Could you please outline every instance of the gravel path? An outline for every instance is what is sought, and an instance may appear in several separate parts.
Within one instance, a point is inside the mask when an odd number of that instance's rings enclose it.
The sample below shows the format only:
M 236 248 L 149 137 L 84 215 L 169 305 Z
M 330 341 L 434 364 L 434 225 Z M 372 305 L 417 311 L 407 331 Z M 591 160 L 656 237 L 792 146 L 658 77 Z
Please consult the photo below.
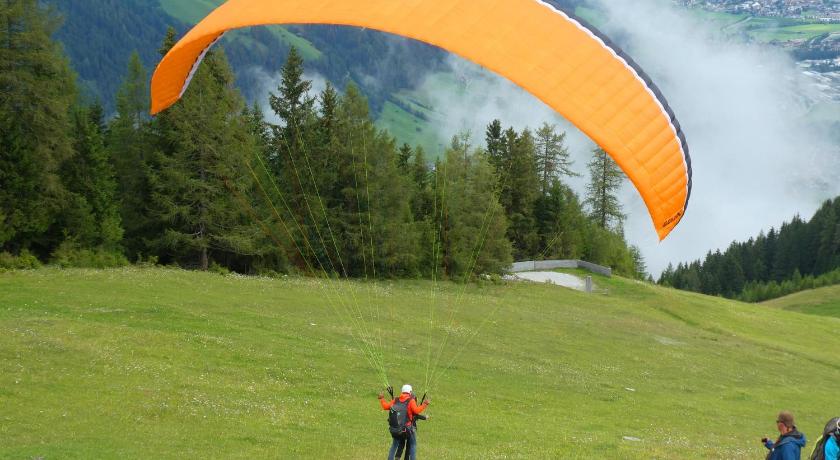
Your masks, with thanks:
M 554 272 L 522 272 L 511 275 L 510 278 L 516 280 L 549 283 L 569 288 L 583 291 L 585 288 L 585 282 L 583 279 L 573 275 Z

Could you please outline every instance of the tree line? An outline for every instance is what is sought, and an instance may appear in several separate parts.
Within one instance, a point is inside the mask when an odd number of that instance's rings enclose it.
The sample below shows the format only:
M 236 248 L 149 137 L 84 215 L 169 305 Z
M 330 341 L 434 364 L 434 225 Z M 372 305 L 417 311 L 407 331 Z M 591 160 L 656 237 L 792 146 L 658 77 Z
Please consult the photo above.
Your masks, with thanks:
M 248 106 L 234 84 L 234 76 L 223 49 L 209 52 L 180 102 L 155 118 L 149 117 L 149 76 L 138 53 L 133 54 L 116 96 L 116 115 L 107 118 L 101 105 L 82 103 L 67 58 L 51 36 L 57 23 L 35 0 L 16 0 L 0 11 L 0 125 L 0 222 L 0 266 L 24 268 L 50 263 L 68 266 L 112 267 L 133 262 L 177 265 L 185 268 L 267 274 L 296 272 L 324 276 L 375 277 L 435 277 L 465 280 L 479 273 L 502 273 L 514 259 L 579 258 L 613 267 L 619 274 L 646 277 L 643 258 L 623 237 L 621 207 L 615 195 L 624 178 L 606 153 L 596 150 L 588 169 L 591 184 L 582 200 L 565 181 L 575 174 L 563 133 L 547 123 L 535 131 L 504 128 L 499 119 L 489 123 L 482 146 L 467 132 L 456 135 L 445 152 L 424 152 L 422 148 L 403 145 L 373 124 L 367 99 L 351 80 L 341 92 L 329 84 L 320 94 L 312 94 L 301 56 L 292 48 L 282 70 L 282 79 L 270 98 L 270 121 L 261 107 Z M 162 56 L 176 43 L 176 32 L 170 29 L 159 51 Z
M 773 229 L 745 242 L 734 242 L 724 251 L 709 252 L 703 260 L 679 264 L 675 269 L 671 264 L 662 275 L 658 283 L 681 289 L 755 302 L 771 299 L 802 290 L 840 283 L 840 197 L 825 202 L 808 222 L 797 216 L 777 229 Z

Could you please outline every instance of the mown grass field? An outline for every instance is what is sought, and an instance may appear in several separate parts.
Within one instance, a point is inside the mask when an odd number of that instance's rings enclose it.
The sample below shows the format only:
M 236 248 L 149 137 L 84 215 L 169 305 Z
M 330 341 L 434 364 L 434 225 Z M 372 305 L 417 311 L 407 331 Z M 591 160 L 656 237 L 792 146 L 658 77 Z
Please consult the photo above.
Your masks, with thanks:
M 798 40 L 808 40 L 824 34 L 835 33 L 840 33 L 840 24 L 811 23 L 785 24 L 780 25 L 770 19 L 763 18 L 752 21 L 747 29 L 748 34 L 757 40 L 766 42 L 773 41 L 778 41 L 782 42 Z
M 823 316 L 830 316 L 840 318 L 840 285 L 838 285 L 800 292 L 787 296 L 765 302 L 764 305 L 779 309 Z
M 375 397 L 383 385 L 357 348 L 349 322 L 329 306 L 330 294 L 354 292 L 367 315 L 365 324 L 378 327 L 390 383 L 412 382 L 419 391 L 426 391 L 430 305 L 436 305 L 431 336 L 435 345 L 451 332 L 441 364 L 463 349 L 453 366 L 431 386 L 431 419 L 420 428 L 421 458 L 613 458 L 617 459 L 762 458 L 759 437 L 772 434 L 777 410 L 795 410 L 801 428 L 812 438 L 838 407 L 832 389 L 839 371 L 833 348 L 840 319 L 824 318 L 675 291 L 617 278 L 596 280 L 608 295 L 590 295 L 552 286 L 532 284 L 468 285 L 453 324 L 444 321 L 462 286 L 444 283 L 431 303 L 432 283 L 424 281 L 349 283 L 332 290 L 311 279 L 247 278 L 177 270 L 130 268 L 110 271 L 48 269 L 0 274 L 0 458 L 381 458 L 389 445 L 384 412 L 379 410 Z

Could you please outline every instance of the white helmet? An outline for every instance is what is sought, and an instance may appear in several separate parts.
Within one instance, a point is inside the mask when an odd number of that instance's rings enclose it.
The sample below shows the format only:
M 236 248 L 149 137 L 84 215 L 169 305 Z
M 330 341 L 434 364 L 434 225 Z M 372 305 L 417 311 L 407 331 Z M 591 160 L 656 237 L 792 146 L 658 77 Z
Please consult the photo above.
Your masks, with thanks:
M 409 393 L 409 394 L 413 392 L 413 389 L 411 385 L 407 384 L 404 384 L 401 391 L 403 393 Z

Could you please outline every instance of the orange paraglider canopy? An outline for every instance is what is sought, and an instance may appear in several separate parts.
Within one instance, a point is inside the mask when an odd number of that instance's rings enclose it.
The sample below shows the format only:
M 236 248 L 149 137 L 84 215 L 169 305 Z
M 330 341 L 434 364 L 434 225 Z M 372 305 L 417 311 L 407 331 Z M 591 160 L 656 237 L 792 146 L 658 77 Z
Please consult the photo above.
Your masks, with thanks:
M 511 80 L 550 106 L 585 133 L 611 156 L 633 182 L 646 204 L 660 239 L 664 239 L 684 216 L 691 192 L 691 166 L 687 145 L 679 123 L 659 90 L 636 64 L 597 30 L 571 14 L 539 0 L 344 0 L 229 0 L 205 18 L 171 49 L 157 68 L 152 81 L 152 114 L 158 114 L 179 100 L 207 50 L 229 30 L 260 25 L 289 24 L 327 24 L 363 27 L 388 32 L 432 44 L 468 59 Z

